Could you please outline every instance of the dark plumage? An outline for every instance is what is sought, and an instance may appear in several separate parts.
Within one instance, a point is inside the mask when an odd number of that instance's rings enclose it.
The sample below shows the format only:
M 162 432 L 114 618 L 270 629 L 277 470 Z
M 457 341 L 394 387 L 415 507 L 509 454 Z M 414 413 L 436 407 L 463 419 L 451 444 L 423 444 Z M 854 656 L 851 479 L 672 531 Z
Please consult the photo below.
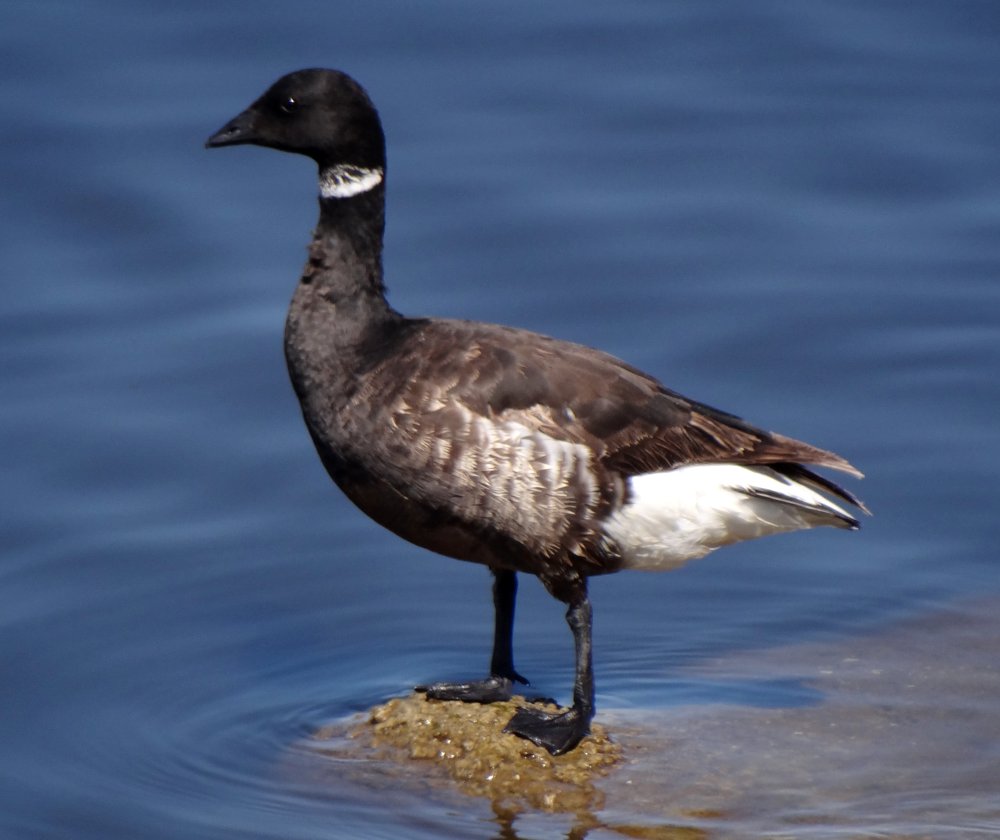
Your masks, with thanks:
M 567 604 L 577 652 L 573 709 L 557 717 L 523 708 L 506 728 L 559 754 L 573 748 L 587 732 L 594 711 L 587 577 L 626 568 L 669 569 L 726 543 L 770 533 L 825 524 L 856 529 L 856 519 L 820 493 L 860 506 L 853 495 L 803 465 L 860 473 L 838 455 L 751 425 L 737 417 L 679 396 L 642 372 L 600 351 L 507 327 L 465 321 L 405 318 L 385 300 L 381 261 L 385 190 L 385 148 L 379 117 L 363 89 L 348 76 L 333 70 L 303 70 L 284 77 L 207 141 L 210 147 L 249 143 L 307 155 L 318 163 L 320 180 L 320 218 L 286 322 L 285 355 L 308 430 L 332 479 L 363 512 L 401 537 L 438 553 L 487 565 L 495 576 L 496 633 L 490 675 L 482 681 L 426 686 L 429 697 L 485 702 L 508 697 L 518 676 L 510 649 L 517 571 L 537 575 L 552 594 Z

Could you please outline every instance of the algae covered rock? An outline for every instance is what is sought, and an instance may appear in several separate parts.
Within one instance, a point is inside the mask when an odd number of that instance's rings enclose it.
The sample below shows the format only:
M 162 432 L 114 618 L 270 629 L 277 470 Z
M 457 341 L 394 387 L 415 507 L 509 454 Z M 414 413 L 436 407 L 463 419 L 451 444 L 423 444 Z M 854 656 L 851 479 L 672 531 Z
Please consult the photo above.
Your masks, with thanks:
M 352 744 L 351 752 L 365 751 L 373 758 L 407 766 L 424 776 L 426 782 L 442 784 L 455 783 L 465 794 L 488 797 L 496 804 L 520 805 L 550 811 L 571 811 L 598 806 L 601 795 L 593 782 L 606 774 L 621 760 L 621 751 L 600 725 L 593 725 L 592 732 L 574 751 L 554 758 L 545 749 L 501 731 L 519 706 L 529 703 L 523 698 L 487 705 L 430 700 L 418 693 L 376 706 L 342 733 L 330 727 L 315 734 L 320 741 L 346 734 Z

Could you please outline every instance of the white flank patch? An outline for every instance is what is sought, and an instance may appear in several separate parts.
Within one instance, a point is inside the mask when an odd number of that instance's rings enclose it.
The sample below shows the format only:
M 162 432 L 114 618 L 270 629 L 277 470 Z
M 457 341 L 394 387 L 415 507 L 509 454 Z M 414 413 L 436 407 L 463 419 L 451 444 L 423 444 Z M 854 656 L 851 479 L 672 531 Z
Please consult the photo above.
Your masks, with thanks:
M 772 534 L 826 525 L 849 526 L 839 516 L 850 517 L 845 511 L 812 489 L 766 468 L 723 464 L 687 466 L 668 471 L 631 477 L 632 500 L 606 522 L 605 532 L 622 553 L 625 568 L 654 571 L 669 570 L 727 544 Z M 755 492 L 777 494 L 794 501 L 788 502 L 750 495 Z
M 319 185 L 321 197 L 326 199 L 339 198 L 348 198 L 370 190 L 382 182 L 384 173 L 381 168 L 369 169 L 345 164 L 341 164 L 320 172 Z

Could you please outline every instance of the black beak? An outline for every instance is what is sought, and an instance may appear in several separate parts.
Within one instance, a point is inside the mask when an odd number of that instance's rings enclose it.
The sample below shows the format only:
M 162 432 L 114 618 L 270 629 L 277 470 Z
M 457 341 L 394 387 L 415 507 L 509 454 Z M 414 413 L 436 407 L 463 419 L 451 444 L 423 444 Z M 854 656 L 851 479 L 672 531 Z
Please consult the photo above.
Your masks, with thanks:
M 252 109 L 248 109 L 231 120 L 218 131 L 209 137 L 205 144 L 205 148 L 211 148 L 253 143 L 257 142 L 256 132 L 254 127 L 256 115 Z

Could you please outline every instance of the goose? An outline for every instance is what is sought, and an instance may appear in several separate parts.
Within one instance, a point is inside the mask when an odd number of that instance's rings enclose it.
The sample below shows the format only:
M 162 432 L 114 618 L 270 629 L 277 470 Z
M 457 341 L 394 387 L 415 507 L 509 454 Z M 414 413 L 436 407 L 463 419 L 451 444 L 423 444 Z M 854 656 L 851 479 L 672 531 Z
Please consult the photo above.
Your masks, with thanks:
M 589 577 L 627 570 L 671 570 L 725 545 L 771 534 L 825 526 L 856 530 L 860 523 L 843 505 L 868 511 L 855 495 L 812 469 L 819 467 L 863 475 L 839 455 L 773 432 L 670 390 L 650 375 L 602 351 L 507 326 L 463 320 L 405 317 L 387 303 L 382 264 L 386 178 L 385 140 L 378 112 L 362 86 L 342 71 L 309 68 L 285 75 L 206 141 L 209 148 L 249 144 L 305 155 L 319 166 L 319 218 L 287 316 L 283 341 L 288 370 L 310 437 L 335 485 L 367 516 L 404 539 L 435 553 L 487 566 L 493 577 L 494 639 L 488 675 L 465 682 L 440 682 L 418 687 L 430 699 L 485 703 L 509 700 L 515 684 L 528 682 L 515 670 L 512 641 L 518 573 L 534 575 L 565 608 L 576 651 L 571 708 L 553 712 L 531 705 L 516 710 L 504 730 L 559 755 L 572 750 L 589 732 L 595 709 Z

